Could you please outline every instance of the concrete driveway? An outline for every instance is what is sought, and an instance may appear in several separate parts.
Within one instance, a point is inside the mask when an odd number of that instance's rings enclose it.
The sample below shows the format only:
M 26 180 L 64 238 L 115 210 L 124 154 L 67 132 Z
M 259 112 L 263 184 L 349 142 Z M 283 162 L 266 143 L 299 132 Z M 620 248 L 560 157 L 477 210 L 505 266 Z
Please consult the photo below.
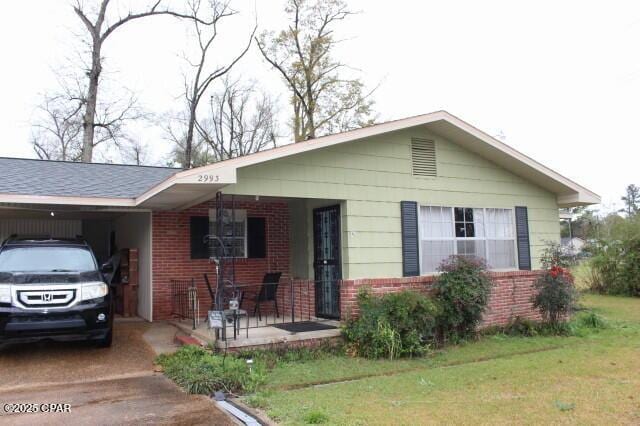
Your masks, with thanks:
M 43 424 L 181 424 L 185 425 L 200 424 L 226 425 L 233 424 L 227 416 L 218 410 L 208 398 L 186 394 L 172 382 L 160 374 L 152 372 L 155 353 L 142 336 L 146 333 L 154 333 L 149 324 L 141 322 L 121 322 L 116 324 L 113 348 L 100 349 L 81 343 L 66 344 L 48 343 L 29 345 L 11 346 L 0 350 L 0 423 L 20 425 Z M 69 412 L 5 414 L 5 404 L 69 404 Z

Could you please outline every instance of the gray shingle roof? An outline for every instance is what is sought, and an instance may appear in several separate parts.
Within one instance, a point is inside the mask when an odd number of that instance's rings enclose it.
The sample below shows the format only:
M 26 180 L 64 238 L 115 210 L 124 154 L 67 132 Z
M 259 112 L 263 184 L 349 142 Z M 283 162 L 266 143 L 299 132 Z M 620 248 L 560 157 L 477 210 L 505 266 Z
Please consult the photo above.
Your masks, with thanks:
M 181 170 L 174 168 L 92 163 L 79 163 L 12 158 L 0 158 L 0 193 L 12 194 L 58 196 L 101 197 L 118 198 L 133 198 L 142 194 L 149 189 Z

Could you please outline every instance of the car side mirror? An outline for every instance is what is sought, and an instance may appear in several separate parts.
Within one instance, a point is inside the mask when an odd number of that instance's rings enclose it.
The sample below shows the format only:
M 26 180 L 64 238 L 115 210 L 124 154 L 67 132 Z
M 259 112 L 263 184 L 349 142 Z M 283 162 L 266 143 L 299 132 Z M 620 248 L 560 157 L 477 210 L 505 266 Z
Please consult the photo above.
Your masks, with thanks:
M 113 265 L 111 262 L 107 262 L 101 265 L 100 270 L 103 273 L 108 273 L 106 274 L 113 273 L 114 269 Z

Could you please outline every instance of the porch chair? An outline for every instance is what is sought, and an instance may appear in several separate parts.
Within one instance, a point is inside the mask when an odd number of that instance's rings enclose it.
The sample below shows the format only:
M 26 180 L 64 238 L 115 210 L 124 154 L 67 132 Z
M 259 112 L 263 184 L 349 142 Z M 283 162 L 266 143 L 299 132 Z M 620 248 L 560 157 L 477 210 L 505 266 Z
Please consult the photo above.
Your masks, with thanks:
M 247 324 L 246 325 L 246 333 L 248 339 L 248 329 L 249 323 L 248 312 L 244 309 L 233 310 L 224 308 L 231 298 L 237 298 L 239 307 L 241 307 L 244 296 L 244 292 L 231 287 L 229 292 L 225 291 L 222 295 L 222 305 L 224 314 L 228 321 L 233 322 L 234 330 L 234 340 L 240 329 L 240 320 L 242 317 L 246 317 Z M 217 287 L 215 292 L 212 287 L 207 273 L 204 273 L 204 279 L 211 298 L 211 309 L 215 310 L 216 307 Z
M 270 273 L 266 273 L 263 278 L 262 285 L 259 292 L 257 293 L 254 301 L 255 303 L 253 316 L 255 317 L 256 311 L 258 314 L 259 321 L 261 321 L 261 312 L 260 305 L 264 302 L 274 302 L 277 319 L 279 316 L 279 312 L 277 298 L 277 291 L 282 272 L 272 272 Z

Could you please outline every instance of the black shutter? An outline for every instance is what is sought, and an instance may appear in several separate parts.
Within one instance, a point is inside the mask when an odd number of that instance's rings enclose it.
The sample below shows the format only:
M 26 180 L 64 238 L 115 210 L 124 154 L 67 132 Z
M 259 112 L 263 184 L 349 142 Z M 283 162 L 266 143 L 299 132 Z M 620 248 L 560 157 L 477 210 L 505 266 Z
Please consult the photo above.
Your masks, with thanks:
M 247 239 L 248 258 L 266 258 L 266 223 L 265 218 L 255 217 L 249 217 L 247 220 Z
M 190 235 L 191 255 L 191 259 L 209 259 L 208 245 L 204 240 L 205 236 L 209 234 L 209 218 L 207 217 L 195 216 L 190 218 Z
M 518 253 L 518 265 L 520 270 L 531 270 L 531 265 L 530 242 L 529 238 L 528 215 L 527 207 L 515 207 L 517 241 Z
M 401 201 L 401 226 L 402 246 L 403 276 L 418 276 L 420 273 L 419 269 L 418 246 L 418 228 L 417 203 L 410 201 Z

